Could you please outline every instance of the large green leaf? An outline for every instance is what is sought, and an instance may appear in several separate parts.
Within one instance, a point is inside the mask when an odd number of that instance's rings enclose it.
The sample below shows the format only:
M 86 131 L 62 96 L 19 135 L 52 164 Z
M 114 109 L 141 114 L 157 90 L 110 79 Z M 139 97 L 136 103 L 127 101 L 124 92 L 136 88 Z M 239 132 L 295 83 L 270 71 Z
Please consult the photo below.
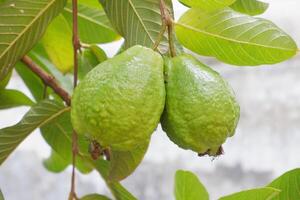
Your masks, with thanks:
M 51 22 L 42 38 L 41 42 L 49 57 L 52 62 L 56 67 L 58 69 L 63 73 L 65 73 L 70 72 L 73 68 L 73 56 L 72 35 L 72 31 L 66 19 L 61 15 L 59 15 Z
M 162 22 L 160 12 L 160 6 L 158 0 L 149 0 L 145 1 L 137 0 L 100 0 L 100 1 L 112 24 L 121 36 L 125 37 L 125 49 L 126 49 L 137 44 L 149 47 L 151 48 L 154 44 L 158 37 L 159 33 L 161 29 Z M 159 50 L 164 53 L 167 51 L 167 39 L 165 34 L 163 40 L 161 43 Z M 171 0 L 165 1 L 169 8 L 172 12 Z
M 274 200 L 293 200 L 300 199 L 300 169 L 295 169 L 285 173 L 281 176 L 276 179 L 268 185 L 268 187 L 272 187 L 281 190 L 281 194 L 280 192 L 279 196 L 275 197 Z
M 272 200 L 277 196 L 279 195 L 280 191 L 280 190 L 274 188 L 266 187 L 264 188 L 260 188 L 248 190 L 240 192 L 226 196 L 220 198 L 219 200 Z M 288 200 L 287 198 L 286 200 Z
M 213 12 L 205 12 L 196 8 L 192 8 L 184 14 L 176 24 L 176 33 L 180 42 L 189 49 L 201 55 L 209 56 L 213 56 L 222 61 L 230 64 L 244 66 L 254 66 L 264 64 L 274 64 L 288 59 L 295 55 L 297 51 L 297 46 L 293 39 L 271 22 L 267 20 L 252 17 L 238 13 L 229 8 L 220 10 Z
M 265 12 L 268 9 L 269 5 L 270 4 L 261 1 L 255 0 L 237 0 L 235 3 L 230 6 L 233 9 L 239 12 L 247 14 L 252 16 L 261 14 Z
M 14 66 L 17 61 L 33 47 L 36 42 L 40 39 L 50 21 L 61 11 L 65 4 L 65 0 L 37 0 L 25 1 L 13 0 L 9 0 L 4 3 L 0 5 L 0 51 L 0 80 L 4 79 L 4 78 Z
M 85 43 L 104 43 L 111 42 L 119 38 L 121 38 L 116 34 L 103 10 L 100 6 L 98 8 L 94 6 L 90 6 L 91 4 L 86 5 L 82 4 L 78 4 L 78 29 L 80 37 L 80 40 Z M 72 24 L 72 7 L 70 3 L 68 3 L 66 7 L 64 9 L 63 14 L 66 18 L 70 25 Z
M 31 106 L 35 103 L 23 93 L 17 90 L 3 89 L 1 90 L 0 88 L 0 109 L 4 109 L 16 107 L 21 106 Z
M 13 126 L 1 129 L 0 130 L 0 166 L 3 162 L 9 155 L 27 136 L 37 128 L 41 127 L 62 115 L 66 112 L 70 110 L 70 108 L 66 107 L 62 104 L 58 102 L 51 100 L 44 100 L 33 106 L 27 113 L 20 122 Z
M 196 7 L 200 8 L 204 10 L 211 11 L 223 8 L 228 6 L 234 3 L 237 0 L 179 0 L 180 2 L 189 7 Z
M 96 194 L 89 194 L 91 195 L 87 195 L 79 199 L 82 200 L 111 200 L 107 197 L 102 195 Z
M 52 172 L 57 173 L 64 171 L 70 163 L 69 163 L 65 160 L 58 154 L 54 151 L 52 150 L 51 154 L 49 158 L 44 160 L 43 163 L 46 169 Z
M 110 181 L 119 181 L 124 179 L 132 173 L 138 166 L 141 162 L 147 150 L 149 145 L 149 141 L 146 141 L 148 142 L 142 144 L 135 149 L 131 151 L 122 152 L 120 151 L 112 151 L 111 154 L 110 164 L 109 173 L 108 177 Z
M 175 179 L 175 194 L 176 200 L 209 200 L 209 195 L 205 188 L 199 180 L 196 175 L 188 171 L 179 170 L 176 172 Z
M 63 160 L 69 164 L 73 163 L 72 162 L 72 137 L 73 129 L 70 118 L 70 112 L 65 112 L 64 114 L 58 117 L 50 123 L 41 128 L 42 135 L 46 141 L 52 148 Z M 89 155 L 88 151 L 89 147 L 89 142 L 84 136 L 78 135 L 78 144 L 81 154 L 87 156 Z M 87 162 L 80 157 L 77 158 L 76 167 L 83 173 L 88 173 L 92 170 L 92 166 Z

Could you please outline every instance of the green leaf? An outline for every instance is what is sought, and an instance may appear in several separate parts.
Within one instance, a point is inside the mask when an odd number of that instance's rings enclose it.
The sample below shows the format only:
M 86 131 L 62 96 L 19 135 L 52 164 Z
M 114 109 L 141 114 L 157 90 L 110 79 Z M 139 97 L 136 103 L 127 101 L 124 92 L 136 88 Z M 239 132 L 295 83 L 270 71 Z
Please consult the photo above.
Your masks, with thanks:
M 52 150 L 50 157 L 44 160 L 43 163 L 46 169 L 52 172 L 57 173 L 61 172 L 65 170 L 69 164 L 69 163 L 62 158 L 61 157 L 61 156 L 54 151 Z
M 79 199 L 82 200 L 111 200 L 107 197 L 102 195 L 96 194 L 92 194 L 85 196 Z
M 20 62 L 18 62 L 15 67 L 16 70 L 18 74 L 22 79 L 25 84 L 28 88 L 36 101 L 39 101 L 43 99 L 43 95 L 44 85 L 40 78 L 34 74 L 31 70 L 22 63 Z
M 78 31 L 80 36 L 80 40 L 85 43 L 93 44 L 94 43 L 105 43 L 114 41 L 120 38 L 116 32 L 115 32 L 110 23 L 102 8 L 100 6 L 99 8 L 91 7 L 85 5 L 79 4 L 78 7 Z M 68 3 L 66 7 L 64 9 L 63 14 L 67 20 L 71 27 L 72 21 L 72 7 L 70 3 Z
M 189 7 L 195 7 L 200 8 L 207 11 L 213 11 L 219 9 L 221 9 L 230 5 L 234 3 L 236 0 L 201 0 L 179 0 L 181 3 Z
M 0 109 L 6 109 L 21 106 L 31 106 L 35 103 L 33 101 L 24 94 L 21 92 L 17 90 L 3 89 L 1 90 L 0 88 Z
M 106 60 L 107 58 L 106 54 L 105 53 L 101 48 L 96 45 L 92 45 L 88 48 L 83 50 L 79 56 L 79 62 L 78 75 L 81 80 L 90 70 L 91 70 L 100 63 Z
M 144 156 L 147 151 L 149 145 L 149 141 L 146 141 L 148 142 L 142 144 L 135 149 L 131 151 L 122 152 L 120 151 L 113 151 L 112 149 L 111 155 L 109 172 L 108 179 L 111 181 L 119 181 L 124 179 L 132 173 L 138 166 L 141 162 L 144 157 Z
M 95 168 L 104 179 L 106 182 L 106 183 L 116 199 L 117 200 L 137 200 L 137 198 L 135 197 L 119 183 L 118 182 L 114 182 L 108 181 L 109 167 L 109 162 L 104 160 L 98 160 L 92 162 Z
M 0 89 L 4 89 L 6 87 L 10 80 L 12 75 L 12 71 L 7 75 L 6 76 L 3 80 L 0 81 Z
M 264 64 L 272 64 L 284 61 L 295 55 L 297 51 L 297 46 L 293 39 L 271 22 L 267 20 L 248 16 L 236 12 L 229 8 L 212 12 L 204 12 L 201 10 L 196 8 L 192 8 L 184 14 L 176 25 L 176 33 L 179 40 L 185 47 L 201 55 L 208 56 L 212 56 L 226 63 L 243 66 L 254 66 Z
M 230 6 L 230 7 L 236 11 L 247 14 L 252 16 L 261 14 L 265 12 L 268 9 L 269 5 L 270 4 L 261 1 L 255 0 L 237 0 L 235 3 Z
M 4 78 L 11 70 L 19 59 L 28 52 L 41 37 L 50 21 L 61 11 L 65 4 L 65 0 L 36 0 L 26 1 L 10 0 L 0 5 L 0 51 L 0 80 L 4 79 Z
M 205 188 L 199 180 L 196 175 L 192 174 L 194 173 L 187 171 L 179 170 L 176 172 L 175 179 L 175 194 L 176 200 L 209 200 L 209 195 Z
M 293 200 L 300 199 L 300 174 L 300 169 L 298 168 L 285 173 L 281 176 L 276 179 L 268 185 L 268 187 L 272 187 L 281 190 L 281 193 L 278 195 L 280 196 L 275 197 L 274 200 Z
M 0 200 L 4 200 L 4 197 L 1 190 L 0 191 Z
M 106 13 L 112 24 L 121 36 L 125 37 L 125 49 L 138 44 L 152 48 L 154 44 L 158 37 L 159 33 L 161 30 L 162 21 L 161 20 L 159 0 L 150 0 L 146 1 L 136 0 L 100 0 L 101 3 Z M 168 50 L 166 33 L 160 46 L 159 50 L 164 53 Z M 167 0 L 166 3 L 170 11 L 172 11 L 172 4 L 170 0 Z
M 279 195 L 280 191 L 280 190 L 268 187 L 264 187 L 266 188 L 260 188 L 243 191 L 237 193 L 222 197 L 218 200 L 272 200 L 277 196 Z
M 72 35 L 72 31 L 67 21 L 63 16 L 64 15 L 60 15 L 54 19 L 50 24 L 47 29 L 41 41 L 41 42 L 49 57 L 51 61 L 56 67 L 59 70 L 63 73 L 65 73 L 70 72 L 73 68 L 73 56 Z
M 9 155 L 27 136 L 37 128 L 42 126 L 48 123 L 57 118 L 69 110 L 70 110 L 70 107 L 66 107 L 62 104 L 58 102 L 51 100 L 45 100 L 38 103 L 31 108 L 26 114 L 20 122 L 13 126 L 1 129 L 0 130 L 0 166 L 3 162 Z
M 73 129 L 70 118 L 70 112 L 68 111 L 58 117 L 50 123 L 42 127 L 41 130 L 42 135 L 46 141 L 52 148 L 63 160 L 69 164 L 73 163 L 72 162 L 72 137 Z M 89 142 L 84 136 L 78 135 L 78 146 L 80 151 L 82 155 L 89 156 L 88 150 Z M 93 167 L 87 162 L 80 157 L 77 157 L 76 166 L 82 173 L 90 173 Z

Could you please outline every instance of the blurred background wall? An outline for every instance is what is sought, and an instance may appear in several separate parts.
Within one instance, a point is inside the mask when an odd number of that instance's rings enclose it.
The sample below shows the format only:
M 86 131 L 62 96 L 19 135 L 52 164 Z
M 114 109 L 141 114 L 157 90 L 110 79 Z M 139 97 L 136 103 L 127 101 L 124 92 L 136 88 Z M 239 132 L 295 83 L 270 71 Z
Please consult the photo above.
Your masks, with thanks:
M 228 140 L 224 146 L 225 155 L 215 159 L 207 158 L 200 158 L 194 153 L 180 149 L 168 139 L 159 126 L 153 137 L 151 145 L 144 161 L 134 174 L 122 183 L 141 200 L 168 200 L 173 199 L 173 177 L 176 169 L 186 169 L 195 172 L 207 188 L 213 200 L 223 195 L 249 188 L 263 186 L 273 179 L 286 171 L 300 166 L 300 146 L 300 56 L 298 55 L 289 61 L 272 66 L 250 67 L 240 68 L 222 64 L 212 59 L 203 58 L 204 62 L 222 74 L 234 88 L 241 107 L 241 119 L 235 137 Z M 19 147 L 0 168 L 0 186 L 7 200 L 56 200 L 67 199 L 70 185 L 70 168 L 62 173 L 54 174 L 47 172 L 42 165 L 42 160 L 50 154 L 50 149 L 43 140 L 38 131 L 34 131 Z M 299 24 L 300 14 L 300 0 L 264 0 L 270 3 L 270 7 L 263 17 L 270 19 L 291 35 L 300 46 L 300 28 Z M 79 196 L 92 192 L 109 193 L 103 182 L 95 172 L 88 175 L 79 175 L 77 185 Z M 28 108 L 18 108 L 4 111 L 0 111 L 0 128 L 14 124 L 19 121 Z M 23 83 L 15 73 L 8 88 L 24 89 Z M 114 47 L 119 46 L 120 42 L 110 45 L 103 45 L 109 55 L 113 55 L 115 51 Z M 185 8 L 174 0 L 177 19 Z

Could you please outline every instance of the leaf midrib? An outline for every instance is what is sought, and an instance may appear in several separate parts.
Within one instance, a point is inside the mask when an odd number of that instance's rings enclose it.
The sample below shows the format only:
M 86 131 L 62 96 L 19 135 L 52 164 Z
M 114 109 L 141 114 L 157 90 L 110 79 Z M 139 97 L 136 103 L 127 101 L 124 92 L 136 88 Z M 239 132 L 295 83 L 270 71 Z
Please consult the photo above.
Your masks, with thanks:
M 0 59 L 8 52 L 19 39 L 20 37 L 24 35 L 31 26 L 38 20 L 39 20 L 39 18 L 43 13 L 44 15 L 44 10 L 46 13 L 46 10 L 55 3 L 55 0 L 52 0 L 39 12 L 38 13 L 34 19 L 33 18 L 32 22 L 27 25 L 25 25 L 25 27 L 20 33 L 9 45 L 0 56 Z
M 221 39 L 236 43 L 248 45 L 250 45 L 254 46 L 267 48 L 272 49 L 280 50 L 285 51 L 289 51 L 293 52 L 297 50 L 295 49 L 291 49 L 276 47 L 266 45 L 262 45 L 257 43 L 253 43 L 244 41 L 235 40 L 235 39 L 222 36 L 211 33 L 204 30 L 194 28 L 194 27 L 180 23 L 181 22 L 175 22 L 175 24 L 191 30 L 196 32 L 204 34 Z

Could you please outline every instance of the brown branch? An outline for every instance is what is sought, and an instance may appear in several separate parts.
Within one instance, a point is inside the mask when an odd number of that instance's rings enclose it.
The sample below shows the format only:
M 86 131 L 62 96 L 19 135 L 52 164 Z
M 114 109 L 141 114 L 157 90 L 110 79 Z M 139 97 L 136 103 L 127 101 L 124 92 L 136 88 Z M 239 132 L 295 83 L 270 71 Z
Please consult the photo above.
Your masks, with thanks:
M 77 0 L 72 0 L 72 6 L 73 26 L 73 47 L 74 59 L 73 64 L 74 62 L 74 72 L 73 76 L 74 80 L 73 85 L 74 83 L 74 90 L 77 85 L 78 79 L 78 50 L 79 52 L 81 46 L 80 44 L 78 32 L 78 4 Z M 75 171 L 76 163 L 76 157 L 79 151 L 78 148 L 78 136 L 75 130 L 73 130 L 72 139 L 72 168 L 71 185 L 71 189 L 69 197 L 69 200 L 76 200 L 78 199 L 76 194 L 75 187 L 75 179 L 76 175 Z
M 71 104 L 71 98 L 67 91 L 66 91 L 61 87 L 53 76 L 49 74 L 36 64 L 30 57 L 26 56 L 25 55 L 22 59 L 22 62 L 33 72 L 38 76 L 40 77 L 44 84 L 48 86 L 53 89 L 53 91 L 65 101 L 68 106 L 72 105 Z

